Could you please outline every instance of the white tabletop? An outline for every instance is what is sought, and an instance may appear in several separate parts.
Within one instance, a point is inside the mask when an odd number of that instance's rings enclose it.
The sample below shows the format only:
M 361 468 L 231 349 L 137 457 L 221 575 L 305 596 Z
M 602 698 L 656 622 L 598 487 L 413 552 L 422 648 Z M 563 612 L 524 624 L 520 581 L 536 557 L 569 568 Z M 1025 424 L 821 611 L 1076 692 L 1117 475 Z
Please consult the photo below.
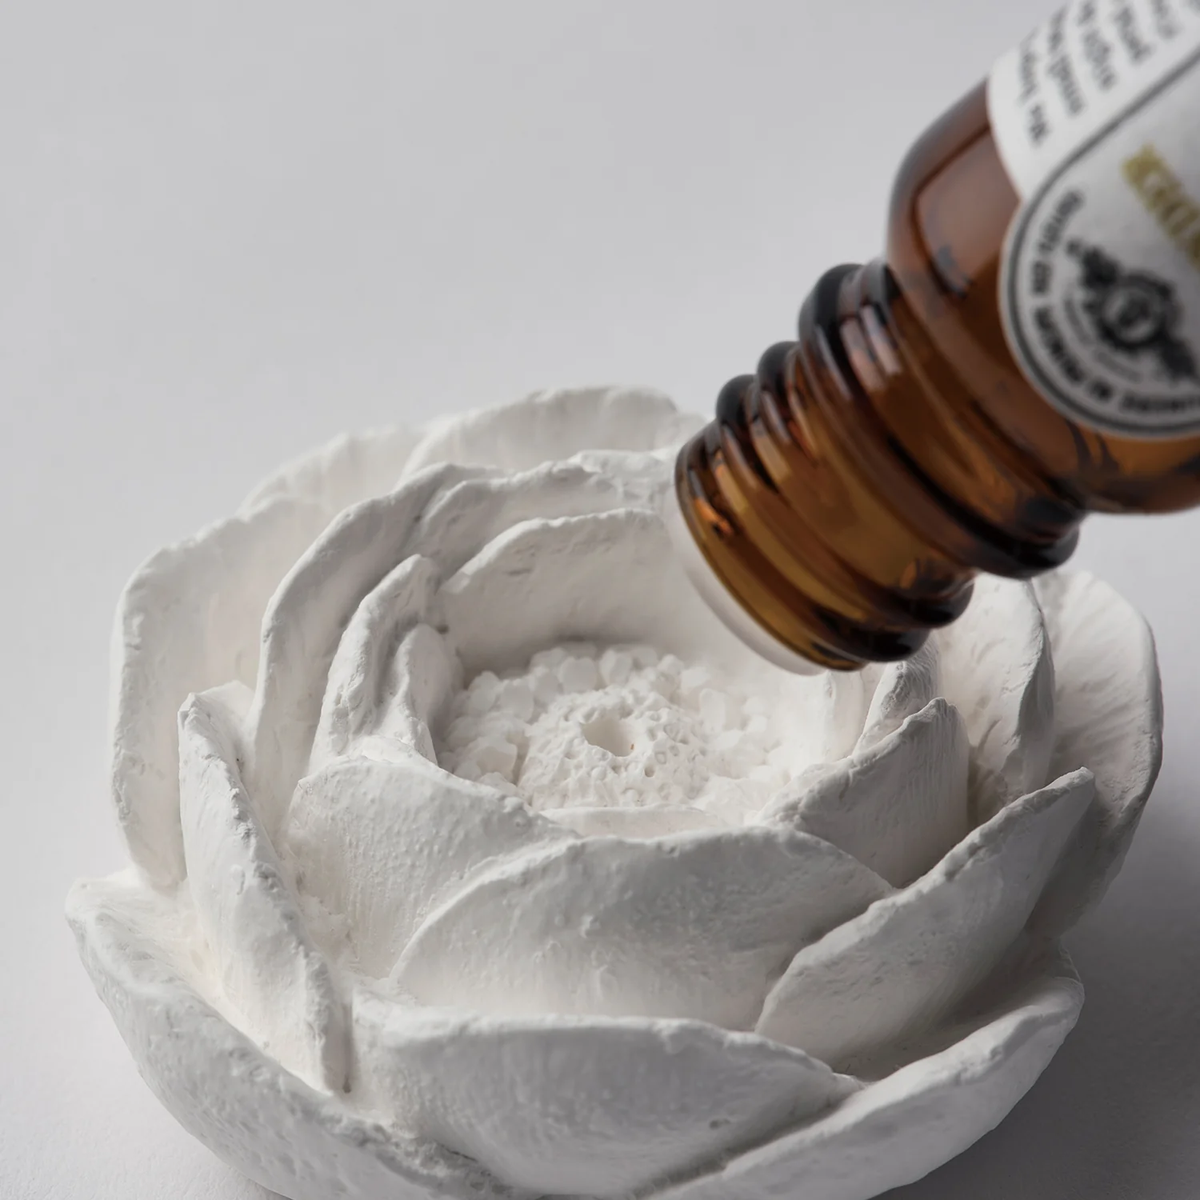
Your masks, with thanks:
M 203 5 L 17 1 L 0 7 L 0 468 L 3 788 L 0 798 L 0 1191 L 8 1200 L 252 1200 L 263 1197 L 180 1130 L 144 1087 L 78 963 L 60 908 L 70 880 L 123 866 L 104 781 L 108 627 L 121 582 L 146 553 L 225 513 L 272 464 L 339 430 L 426 417 L 557 383 L 620 381 L 657 384 L 689 407 L 708 409 L 725 378 L 751 369 L 765 345 L 790 334 L 798 300 L 823 268 L 878 252 L 892 171 L 912 137 L 1046 11 L 1042 0 L 785 0 L 559 0 L 421 4 L 211 0 Z M 908 1200 L 1171 1200 L 1195 1194 L 1200 1173 L 1200 807 L 1194 794 L 1200 743 L 1191 733 L 1200 693 L 1195 592 L 1200 580 L 1200 514 L 1157 520 L 1093 520 L 1078 559 L 1109 577 L 1151 617 L 1160 638 L 1168 717 L 1167 765 L 1123 875 L 1100 910 L 1070 940 L 1089 993 L 1082 1022 L 1041 1082 L 1001 1129 L 949 1167 L 901 1194 Z

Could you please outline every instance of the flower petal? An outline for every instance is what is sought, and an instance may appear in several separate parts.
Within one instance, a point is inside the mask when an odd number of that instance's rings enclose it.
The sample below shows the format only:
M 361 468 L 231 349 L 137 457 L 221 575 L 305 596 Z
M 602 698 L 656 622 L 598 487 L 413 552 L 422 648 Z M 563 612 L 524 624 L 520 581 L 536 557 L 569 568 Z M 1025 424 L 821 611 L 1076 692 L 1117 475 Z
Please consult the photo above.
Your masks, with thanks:
M 910 717 L 920 711 L 941 693 L 941 669 L 939 644 L 936 639 L 929 639 L 908 659 L 888 664 L 879 671 L 879 676 L 856 748 L 863 750 L 875 745 L 894 732 Z
M 354 1112 L 343 1096 L 315 1091 L 284 1069 L 220 1015 L 179 972 L 168 948 L 176 943 L 179 917 L 175 897 L 158 894 L 129 875 L 76 884 L 66 906 L 83 962 L 144 1077 L 157 1097 L 188 1131 L 239 1172 L 272 1191 L 295 1200 L 329 1200 L 329 1196 L 429 1200 L 533 1200 L 533 1196 L 503 1186 L 479 1166 L 429 1141 L 408 1138 Z
M 641 510 L 622 510 L 562 519 L 530 521 L 515 526 L 494 539 L 445 583 L 439 594 L 452 639 L 468 674 L 484 668 L 499 670 L 522 665 L 538 650 L 559 641 L 647 642 L 661 649 L 691 655 L 701 646 L 714 656 L 729 655 L 735 639 L 691 592 L 671 549 L 664 525 L 657 515 Z
M 704 829 L 728 828 L 728 824 L 715 814 L 690 806 L 655 805 L 643 808 L 578 807 L 541 810 L 541 815 L 583 836 L 615 836 L 625 838 L 651 838 Z
M 365 499 L 385 494 L 396 488 L 413 449 L 423 436 L 423 430 L 397 427 L 356 434 L 342 434 L 320 447 L 281 466 L 258 485 L 242 505 L 242 511 L 283 497 L 316 504 L 325 515 L 326 523 L 344 509 Z
M 191 697 L 180 712 L 180 811 L 190 893 L 225 993 L 247 1020 L 250 1030 L 278 1061 L 314 1086 L 340 1091 L 348 1074 L 348 1036 L 343 1009 L 327 964 L 310 942 L 271 844 L 261 828 L 238 776 L 232 742 L 214 696 Z
M 375 979 L 386 975 L 424 916 L 458 892 L 474 870 L 503 856 L 575 838 L 573 834 L 487 787 L 455 777 L 412 753 L 405 761 L 340 760 L 300 782 L 286 818 L 283 853 L 295 864 L 301 892 L 318 900 L 329 912 L 346 916 L 359 970 Z
M 854 856 L 894 886 L 905 886 L 929 869 L 967 834 L 967 741 L 964 726 L 955 708 L 936 698 L 894 730 L 849 757 L 804 774 L 764 811 L 761 818 L 821 837 Z
M 767 999 L 757 1032 L 798 1047 L 838 1067 L 862 1069 L 874 1051 L 902 1037 L 908 1037 L 939 1018 L 992 970 L 1026 923 L 1050 875 L 1092 801 L 1093 785 L 1089 772 L 1078 771 L 1006 807 L 986 825 L 976 829 L 929 874 L 798 953 Z
M 672 479 L 670 464 L 651 454 L 588 452 L 570 460 L 545 463 L 518 474 L 475 474 L 433 497 L 414 529 L 409 544 L 409 553 L 422 554 L 437 562 L 446 577 L 459 569 L 485 545 L 515 525 L 539 519 L 553 519 L 583 516 L 634 507 L 657 513 Z
M 315 771 L 331 759 L 348 753 L 354 740 L 372 731 L 378 720 L 385 679 L 392 662 L 387 653 L 414 624 L 430 619 L 439 578 L 436 565 L 426 557 L 416 556 L 404 559 L 367 595 L 355 611 L 338 644 L 326 682 L 320 717 L 309 757 L 308 771 Z
M 849 755 L 864 735 L 864 724 L 872 707 L 872 699 L 881 673 L 873 663 L 859 670 L 851 672 L 826 671 L 814 676 L 794 675 L 787 689 L 795 714 L 798 759 L 815 766 L 831 762 Z
M 517 402 L 455 415 L 430 424 L 427 433 L 413 452 L 408 467 L 412 471 L 436 462 L 499 466 L 509 470 L 524 470 L 544 462 L 566 459 L 580 451 L 596 449 L 655 450 L 682 440 L 704 423 L 700 417 L 679 412 L 669 397 L 650 389 L 626 387 L 593 387 L 537 392 Z
M 117 676 L 113 707 L 111 780 L 117 815 L 133 861 L 160 887 L 174 886 L 185 877 L 179 815 L 177 714 L 187 695 L 236 680 L 252 684 L 258 660 L 260 620 L 270 598 L 287 571 L 325 526 L 325 515 L 316 505 L 277 498 L 207 529 L 189 540 L 155 553 L 133 576 L 120 599 L 112 648 Z
M 272 599 L 263 621 L 262 646 L 254 704 L 249 717 L 246 777 L 268 835 L 276 833 L 286 804 L 305 768 L 319 720 L 327 676 L 343 632 L 362 600 L 408 553 L 409 536 L 432 496 L 473 473 L 463 467 L 440 467 L 421 472 L 395 493 L 362 503 L 342 513 L 295 564 Z
M 414 1010 L 360 994 L 355 1003 L 356 1036 L 368 1086 L 402 1125 L 478 1161 L 509 1184 L 543 1193 L 625 1194 L 671 1174 L 704 1164 L 734 1147 L 758 1140 L 784 1125 L 812 1117 L 852 1092 L 857 1085 L 805 1055 L 749 1034 L 730 1032 L 699 1023 L 601 1018 L 505 1019 Z
M 1051 766 L 1057 773 L 1086 765 L 1095 776 L 1097 803 L 1089 817 L 1085 833 L 1060 867 L 1037 916 L 1039 926 L 1051 932 L 1067 929 L 1100 899 L 1121 864 L 1158 773 L 1162 756 L 1162 703 L 1159 673 L 1152 632 L 1140 614 L 1108 585 L 1084 572 L 1066 571 L 1051 574 L 1038 581 L 1037 589 L 1046 617 L 1056 667 L 1056 742 Z
M 890 891 L 878 876 L 836 848 L 802 833 L 762 828 L 736 830 L 689 833 L 647 841 L 595 838 L 566 842 L 502 864 L 475 877 L 461 893 L 425 920 L 400 958 L 391 978 L 401 990 L 430 1005 L 462 1006 L 485 1001 L 490 1011 L 502 1015 L 561 1013 L 682 1017 L 743 1029 L 753 1026 L 768 988 L 797 950 Z
M 1042 616 L 1032 588 L 1027 583 L 982 576 L 975 582 L 973 598 L 963 616 L 935 635 L 940 644 L 942 694 L 959 709 L 965 721 L 971 745 L 971 798 L 976 824 L 989 820 L 1003 805 L 1042 786 L 1047 780 L 1054 739 L 1054 666 Z
M 407 759 L 406 748 L 411 747 L 432 763 L 437 762 L 432 730 L 441 721 L 462 678 L 461 664 L 449 646 L 446 637 L 428 625 L 418 625 L 404 636 L 390 664 L 371 730 L 356 743 L 354 749 L 364 755 L 383 758 L 388 761 Z
M 908 1066 L 853 1095 L 825 1115 L 694 1178 L 645 1195 L 645 1200 L 765 1200 L 770 1197 L 804 1197 L 808 1200 L 864 1200 L 922 1177 L 969 1147 L 1003 1119 L 1043 1071 L 1078 1018 L 1083 999 L 1082 988 L 1065 955 L 1047 961 L 1039 976 L 978 1022 L 976 1028 L 946 1050 Z

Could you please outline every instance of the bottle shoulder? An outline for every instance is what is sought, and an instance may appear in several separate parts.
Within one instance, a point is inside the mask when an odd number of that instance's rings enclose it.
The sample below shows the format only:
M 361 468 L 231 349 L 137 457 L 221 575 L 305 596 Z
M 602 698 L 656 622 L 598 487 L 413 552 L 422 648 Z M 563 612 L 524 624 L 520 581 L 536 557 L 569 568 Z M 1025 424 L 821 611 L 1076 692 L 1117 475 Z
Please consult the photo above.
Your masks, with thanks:
M 1200 504 L 1200 438 L 1151 441 L 1112 436 L 1070 420 L 1049 403 L 1022 372 L 1010 348 L 1000 309 L 1000 278 L 1006 240 L 1022 201 L 1003 163 L 992 128 L 985 81 L 945 112 L 914 142 L 897 172 L 889 209 L 886 262 L 895 297 L 890 311 L 896 334 L 916 359 L 928 364 L 933 379 L 1020 453 L 1053 487 L 1085 508 L 1106 511 L 1168 511 Z

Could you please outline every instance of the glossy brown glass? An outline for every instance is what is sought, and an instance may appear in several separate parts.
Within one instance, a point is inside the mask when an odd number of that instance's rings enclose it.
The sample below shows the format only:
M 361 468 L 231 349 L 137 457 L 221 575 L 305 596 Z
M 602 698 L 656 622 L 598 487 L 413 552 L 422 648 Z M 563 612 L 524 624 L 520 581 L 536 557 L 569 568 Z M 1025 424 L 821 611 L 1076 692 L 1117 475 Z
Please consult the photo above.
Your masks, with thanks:
M 1027 578 L 1064 562 L 1076 545 L 1079 524 L 1088 511 L 1168 511 L 1200 504 L 1200 438 L 1142 442 L 1101 434 L 1065 419 L 1026 382 L 1007 347 L 998 306 L 998 260 L 1018 199 L 995 150 L 982 85 L 943 117 L 915 144 L 899 173 L 892 199 L 886 256 L 865 266 L 839 266 L 822 277 L 800 309 L 799 340 L 770 347 L 754 374 L 729 381 L 718 398 L 715 420 L 682 448 L 675 479 L 686 522 L 711 568 L 748 612 L 789 648 L 825 666 L 844 669 L 905 656 L 965 608 L 977 572 Z

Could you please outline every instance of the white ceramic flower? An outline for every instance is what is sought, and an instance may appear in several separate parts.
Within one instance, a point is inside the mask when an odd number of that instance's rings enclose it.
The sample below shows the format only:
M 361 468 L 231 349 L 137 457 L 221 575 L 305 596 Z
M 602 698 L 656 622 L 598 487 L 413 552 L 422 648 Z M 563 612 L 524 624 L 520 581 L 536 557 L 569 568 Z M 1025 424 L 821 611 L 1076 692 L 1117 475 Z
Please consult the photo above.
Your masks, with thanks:
M 923 1175 L 990 1129 L 1034 1082 L 1076 1019 L 1083 992 L 1055 937 L 1098 897 L 1119 864 L 1159 765 L 1160 703 L 1152 640 L 1142 620 L 1106 585 L 1072 572 L 1029 585 L 982 579 L 967 614 L 909 662 L 860 674 L 793 678 L 753 658 L 695 600 L 670 551 L 659 514 L 672 447 L 695 425 L 655 393 L 566 391 L 404 432 L 343 439 L 272 477 L 231 519 L 151 558 L 128 585 L 117 622 L 113 792 L 135 867 L 73 890 L 68 909 L 86 966 L 152 1089 L 187 1128 L 246 1175 L 295 1200 L 645 1195 L 665 1200 L 742 1200 L 781 1195 L 858 1200 Z

